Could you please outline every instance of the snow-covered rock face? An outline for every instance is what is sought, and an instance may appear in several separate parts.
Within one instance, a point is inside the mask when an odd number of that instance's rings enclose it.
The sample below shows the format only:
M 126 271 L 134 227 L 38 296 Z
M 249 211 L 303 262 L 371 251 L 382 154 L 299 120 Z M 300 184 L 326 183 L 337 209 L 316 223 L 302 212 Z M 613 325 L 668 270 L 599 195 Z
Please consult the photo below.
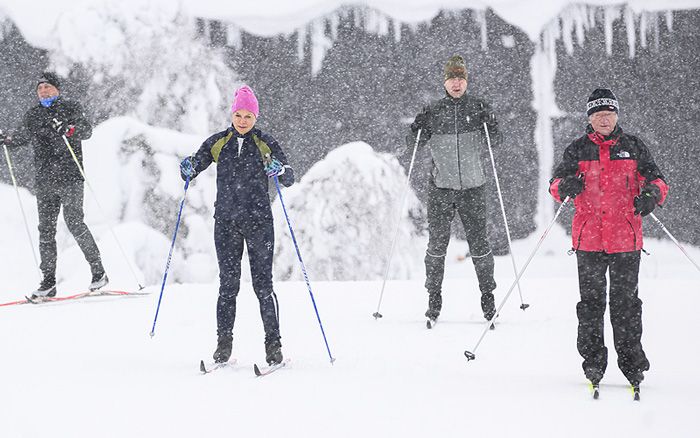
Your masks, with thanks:
M 338 147 L 310 169 L 298 183 L 287 189 L 283 189 L 282 194 L 303 259 L 312 280 L 361 280 L 382 278 L 385 272 L 387 259 L 399 219 L 397 241 L 389 273 L 389 278 L 409 278 L 421 274 L 423 246 L 419 228 L 423 214 L 420 203 L 412 190 L 408 191 L 404 208 L 399 212 L 406 187 L 406 174 L 396 159 L 388 154 L 376 153 L 367 143 L 355 142 Z M 301 270 L 279 198 L 274 203 L 276 245 L 274 271 L 277 279 L 303 279 Z
M 226 113 L 234 90 L 240 84 L 232 70 L 226 65 L 224 50 L 208 47 L 205 40 L 197 36 L 196 18 L 184 13 L 170 2 L 156 1 L 140 3 L 127 8 L 116 2 L 82 7 L 69 14 L 61 15 L 56 25 L 56 38 L 51 40 L 49 49 L 53 66 L 60 72 L 66 74 L 81 65 L 89 79 L 87 98 L 91 106 L 103 113 L 102 107 L 111 108 L 110 113 L 131 115 L 146 123 L 190 133 L 204 134 L 221 126 L 221 115 Z

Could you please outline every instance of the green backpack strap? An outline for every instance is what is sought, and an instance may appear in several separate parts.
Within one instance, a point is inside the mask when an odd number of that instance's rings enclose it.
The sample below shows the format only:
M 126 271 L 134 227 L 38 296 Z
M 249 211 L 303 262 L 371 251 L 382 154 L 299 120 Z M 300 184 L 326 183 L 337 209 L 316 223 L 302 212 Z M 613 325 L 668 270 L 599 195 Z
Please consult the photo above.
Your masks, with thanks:
M 218 159 L 222 149 L 226 143 L 230 140 L 233 135 L 233 132 L 230 132 L 229 134 L 216 141 L 212 146 L 210 150 L 213 157 L 214 162 L 218 162 Z
M 252 137 L 261 154 L 262 159 L 264 164 L 270 163 L 271 159 L 271 150 L 267 143 L 254 134 Z
M 252 137 L 254 141 L 260 152 L 263 163 L 266 164 L 271 161 L 271 149 L 266 142 L 261 139 L 256 135 L 253 135 Z M 221 151 L 225 145 L 230 140 L 233 135 L 233 131 L 227 135 L 216 141 L 212 146 L 210 150 L 214 160 L 214 162 L 218 162 L 219 154 L 220 156 Z

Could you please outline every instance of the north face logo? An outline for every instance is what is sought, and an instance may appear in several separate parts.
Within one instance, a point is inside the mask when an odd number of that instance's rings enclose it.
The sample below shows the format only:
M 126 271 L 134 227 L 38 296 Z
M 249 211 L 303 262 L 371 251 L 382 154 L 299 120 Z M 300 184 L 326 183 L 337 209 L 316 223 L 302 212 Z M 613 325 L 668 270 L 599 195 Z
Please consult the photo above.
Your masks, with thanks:
M 630 158 L 630 153 L 626 151 L 622 151 L 618 153 L 618 157 L 621 158 Z

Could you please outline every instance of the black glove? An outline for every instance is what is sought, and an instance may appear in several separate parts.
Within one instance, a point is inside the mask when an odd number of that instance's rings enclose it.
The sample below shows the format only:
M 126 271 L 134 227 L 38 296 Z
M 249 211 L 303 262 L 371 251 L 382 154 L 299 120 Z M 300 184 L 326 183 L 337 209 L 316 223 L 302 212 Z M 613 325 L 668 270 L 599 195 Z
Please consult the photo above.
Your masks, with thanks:
M 647 216 L 649 214 L 654 210 L 660 198 L 660 189 L 655 184 L 649 184 L 643 188 L 639 196 L 634 197 L 635 215 Z
M 479 115 L 479 121 L 481 124 L 486 123 L 489 127 L 497 125 L 497 123 L 496 118 L 494 113 L 485 111 L 482 111 Z
M 573 199 L 584 190 L 584 180 L 576 176 L 565 176 L 560 182 L 558 186 L 558 192 L 561 200 L 563 200 L 567 197 Z
M 422 131 L 422 136 L 430 136 L 432 133 L 430 125 L 430 120 L 429 116 L 427 112 L 422 112 L 416 116 L 415 120 L 411 125 L 412 132 L 416 133 L 420 128 Z
M 75 131 L 75 127 L 67 123 L 56 118 L 53 118 L 51 122 L 51 126 L 58 134 L 62 136 L 71 137 Z
M 5 145 L 11 145 L 12 141 L 12 137 L 10 135 L 6 135 L 4 131 L 0 130 L 0 143 L 4 144 Z

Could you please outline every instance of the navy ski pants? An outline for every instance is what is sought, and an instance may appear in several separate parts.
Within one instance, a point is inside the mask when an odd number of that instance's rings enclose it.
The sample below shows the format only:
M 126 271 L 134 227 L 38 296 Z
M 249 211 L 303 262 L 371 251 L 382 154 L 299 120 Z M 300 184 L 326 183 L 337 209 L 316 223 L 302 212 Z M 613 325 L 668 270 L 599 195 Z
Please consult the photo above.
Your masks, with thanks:
M 214 236 L 219 268 L 220 285 L 217 306 L 217 333 L 219 337 L 232 335 L 236 312 L 236 300 L 240 287 L 241 265 L 244 243 L 246 244 L 249 258 L 253 288 L 259 301 L 260 311 L 267 341 L 280 338 L 277 302 L 272 283 L 272 269 L 274 242 L 274 230 L 272 220 L 263 220 L 254 224 L 242 224 L 229 220 L 217 218 L 215 222 Z

